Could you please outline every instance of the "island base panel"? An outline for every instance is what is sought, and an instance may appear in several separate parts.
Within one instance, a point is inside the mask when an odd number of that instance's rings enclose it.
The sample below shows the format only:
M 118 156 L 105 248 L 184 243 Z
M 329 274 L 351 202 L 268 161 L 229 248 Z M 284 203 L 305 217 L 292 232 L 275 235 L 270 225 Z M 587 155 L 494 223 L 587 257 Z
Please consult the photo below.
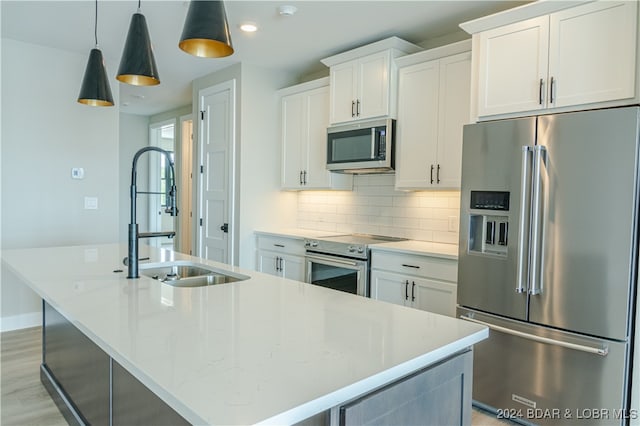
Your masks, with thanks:
M 344 405 L 331 410 L 331 424 L 341 426 L 374 424 L 387 425 L 411 424 L 434 425 L 471 425 L 472 400 L 473 352 L 469 350 L 445 360 Z
M 169 425 L 189 425 L 187 421 L 103 351 L 55 309 L 43 300 L 43 361 L 40 374 L 41 381 L 65 418 L 70 425 L 152 425 L 156 426 Z

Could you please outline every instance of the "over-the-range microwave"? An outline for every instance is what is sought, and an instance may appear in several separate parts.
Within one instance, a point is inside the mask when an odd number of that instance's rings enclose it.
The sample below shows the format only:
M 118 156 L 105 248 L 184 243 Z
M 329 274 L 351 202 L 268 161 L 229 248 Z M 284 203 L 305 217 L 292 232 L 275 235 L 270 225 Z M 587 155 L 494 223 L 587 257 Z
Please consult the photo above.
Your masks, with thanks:
M 359 174 L 392 172 L 394 168 L 394 149 L 395 119 L 379 119 L 332 126 L 327 129 L 327 169 L 335 172 Z

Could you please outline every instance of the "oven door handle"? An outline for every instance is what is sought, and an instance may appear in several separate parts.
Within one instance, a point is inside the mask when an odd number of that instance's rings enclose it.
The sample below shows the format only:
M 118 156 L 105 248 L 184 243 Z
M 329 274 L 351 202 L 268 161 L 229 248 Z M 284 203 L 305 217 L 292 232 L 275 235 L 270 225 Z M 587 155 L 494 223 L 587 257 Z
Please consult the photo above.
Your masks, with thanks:
M 309 260 L 315 260 L 337 264 L 352 266 L 358 266 L 358 262 L 341 259 L 331 258 L 307 254 L 306 257 Z

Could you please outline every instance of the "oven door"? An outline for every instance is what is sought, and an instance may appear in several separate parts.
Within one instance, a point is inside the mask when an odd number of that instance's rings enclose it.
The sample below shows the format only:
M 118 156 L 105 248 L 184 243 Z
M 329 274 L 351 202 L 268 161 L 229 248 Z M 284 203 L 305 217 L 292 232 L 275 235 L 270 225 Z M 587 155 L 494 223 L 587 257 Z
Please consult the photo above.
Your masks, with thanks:
M 363 260 L 358 260 L 307 252 L 306 257 L 306 282 L 333 289 L 367 297 L 369 296 L 367 285 L 368 274 L 367 261 Z

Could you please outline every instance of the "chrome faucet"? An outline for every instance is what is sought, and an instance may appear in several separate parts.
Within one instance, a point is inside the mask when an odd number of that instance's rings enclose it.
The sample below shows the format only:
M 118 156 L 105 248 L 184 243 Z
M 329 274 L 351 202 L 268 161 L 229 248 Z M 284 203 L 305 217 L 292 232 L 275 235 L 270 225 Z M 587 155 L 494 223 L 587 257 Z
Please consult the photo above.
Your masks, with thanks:
M 145 152 L 154 151 L 161 153 L 166 157 L 171 171 L 170 181 L 171 185 L 167 185 L 167 191 L 166 195 L 167 201 L 167 206 L 164 212 L 177 217 L 178 211 L 176 204 L 176 199 L 175 170 L 169 152 L 154 146 L 148 146 L 141 149 L 134 155 L 132 168 L 130 192 L 131 205 L 130 212 L 130 222 L 128 226 L 128 257 L 125 258 L 128 268 L 128 273 L 127 278 L 139 278 L 138 263 L 138 243 L 139 238 L 164 237 L 174 238 L 176 231 L 160 232 L 152 232 L 142 233 L 138 232 L 138 225 L 136 221 L 136 199 L 138 192 L 136 188 L 137 174 L 137 162 L 140 156 Z M 139 192 L 149 194 L 149 192 Z

